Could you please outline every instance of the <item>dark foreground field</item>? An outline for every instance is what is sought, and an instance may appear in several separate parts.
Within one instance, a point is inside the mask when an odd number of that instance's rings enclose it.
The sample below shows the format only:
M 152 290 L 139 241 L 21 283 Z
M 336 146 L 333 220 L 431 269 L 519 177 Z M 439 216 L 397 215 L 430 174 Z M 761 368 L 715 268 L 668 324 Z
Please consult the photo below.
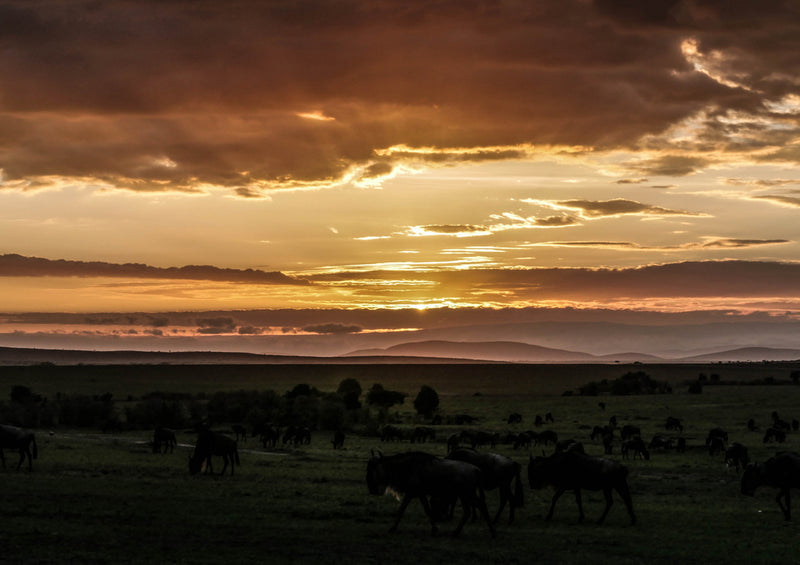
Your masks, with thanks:
M 512 376 L 497 369 L 482 381 L 476 376 L 459 392 L 459 384 L 427 374 L 429 384 L 443 393 L 440 409 L 445 415 L 466 412 L 481 417 L 476 428 L 500 431 L 532 429 L 534 415 L 552 412 L 559 437 L 581 439 L 591 454 L 601 454 L 602 446 L 589 440 L 590 426 L 606 423 L 612 414 L 622 423 L 639 425 L 646 440 L 663 431 L 668 414 L 684 421 L 687 453 L 654 452 L 650 461 L 628 460 L 633 501 L 640 522 L 632 527 L 618 497 L 604 525 L 593 523 L 603 509 L 602 495 L 585 493 L 586 523 L 578 524 L 574 496 L 564 494 L 550 523 L 543 520 L 552 492 L 525 489 L 526 503 L 511 526 L 503 519 L 493 540 L 483 522 L 468 523 L 458 539 L 446 534 L 455 524 L 443 524 L 442 535 L 433 538 L 419 503 L 412 503 L 396 534 L 387 533 L 399 504 L 394 498 L 368 495 L 364 470 L 371 447 L 380 447 L 387 454 L 412 449 L 409 443 L 381 444 L 377 438 L 348 434 L 343 451 L 331 449 L 331 432 L 315 431 L 310 447 L 265 450 L 251 438 L 240 445 L 242 463 L 234 476 L 189 476 L 187 461 L 195 436 L 181 431 L 174 454 L 151 454 L 148 431 L 105 434 L 92 430 L 36 430 L 39 450 L 33 472 L 2 470 L 2 527 L 0 531 L 0 563 L 44 563 L 408 563 L 800 563 L 800 507 L 795 522 L 785 522 L 770 488 L 760 488 L 753 499 L 739 494 L 738 472 L 725 468 L 721 456 L 710 457 L 703 444 L 708 429 L 717 426 L 727 429 L 731 439 L 748 445 L 753 459 L 762 460 L 780 449 L 800 451 L 800 432 L 790 433 L 785 444 L 764 444 L 761 439 L 774 409 L 785 419 L 800 418 L 800 386 L 706 386 L 702 394 L 691 396 L 681 384 L 671 395 L 614 397 L 564 397 L 552 382 L 538 390 L 526 381 L 515 393 Z M 62 375 L 55 384 L 39 373 L 28 384 L 37 391 L 70 390 Z M 459 427 L 441 426 L 436 441 L 423 447 L 430 452 L 445 455 L 444 438 Z M 553 374 L 583 382 L 597 378 L 591 374 L 570 375 L 570 371 L 592 371 L 586 368 L 551 367 Z M 96 375 L 75 385 L 105 393 L 109 382 Z M 212 384 L 184 376 L 175 382 L 189 390 L 204 390 Z M 502 445 L 496 449 L 527 465 L 529 452 Z M 374 368 L 374 378 L 358 377 L 365 386 L 377 381 L 398 389 L 398 382 L 381 379 L 383 368 Z M 18 373 L 0 371 L 0 390 L 20 383 Z M 121 375 L 114 395 L 142 386 Z M 523 414 L 523 424 L 509 426 L 503 421 L 511 411 Z M 412 408 L 408 400 L 398 412 L 411 428 Z M 788 377 L 789 366 L 773 368 L 775 378 Z M 490 511 L 497 506 L 497 492 L 488 492 Z M 731 379 L 724 366 L 706 369 Z M 754 417 L 760 430 L 748 431 L 746 421 Z M 236 388 L 254 388 L 249 380 L 233 383 Z M 324 378 L 336 383 L 343 377 L 337 372 Z M 419 386 L 415 381 L 405 390 L 413 394 Z M 261 383 L 280 392 L 290 388 Z M 761 365 L 751 368 L 750 376 L 763 369 Z M 607 402 L 605 412 L 597 406 L 600 400 Z M 8 463 L 15 462 L 17 456 L 7 453 Z M 162 390 L 175 385 L 164 379 Z M 322 388 L 322 381 L 304 380 Z M 677 384 L 685 373 L 675 374 Z

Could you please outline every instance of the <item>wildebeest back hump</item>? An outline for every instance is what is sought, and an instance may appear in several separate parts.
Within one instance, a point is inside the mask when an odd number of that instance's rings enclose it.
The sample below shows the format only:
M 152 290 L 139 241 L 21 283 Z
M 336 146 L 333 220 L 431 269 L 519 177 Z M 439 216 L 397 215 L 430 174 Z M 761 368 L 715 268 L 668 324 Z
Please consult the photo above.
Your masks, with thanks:
M 445 459 L 435 459 L 425 469 L 424 480 L 426 489 L 428 494 L 451 497 L 468 490 L 479 484 L 481 477 L 481 472 L 479 468 L 471 463 L 464 461 Z

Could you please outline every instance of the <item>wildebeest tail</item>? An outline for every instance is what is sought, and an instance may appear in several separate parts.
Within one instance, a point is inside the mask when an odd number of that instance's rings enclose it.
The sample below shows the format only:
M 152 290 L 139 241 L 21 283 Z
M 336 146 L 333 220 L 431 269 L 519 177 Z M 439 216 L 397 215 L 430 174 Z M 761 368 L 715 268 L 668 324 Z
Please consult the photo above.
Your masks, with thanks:
M 519 463 L 515 463 L 515 468 L 516 472 L 515 477 L 515 482 L 513 496 L 513 502 L 516 507 L 524 507 L 524 490 L 521 479 L 521 466 Z
M 31 435 L 32 451 L 32 458 L 35 459 L 38 457 L 38 450 L 35 438 L 35 436 Z

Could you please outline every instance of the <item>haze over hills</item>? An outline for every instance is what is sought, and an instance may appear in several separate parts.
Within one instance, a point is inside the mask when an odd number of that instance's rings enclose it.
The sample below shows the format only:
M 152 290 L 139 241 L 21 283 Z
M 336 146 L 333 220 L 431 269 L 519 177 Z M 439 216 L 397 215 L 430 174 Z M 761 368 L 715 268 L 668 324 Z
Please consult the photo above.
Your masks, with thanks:
M 800 360 L 800 349 L 754 348 L 742 348 L 679 358 L 665 358 L 632 352 L 598 356 L 582 352 L 556 349 L 515 342 L 466 342 L 426 341 L 401 344 L 384 349 L 359 350 L 340 356 L 306 356 L 266 355 L 230 352 L 206 351 L 163 352 L 147 351 L 100 351 L 14 348 L 0 347 L 0 365 L 29 365 L 47 363 L 59 365 L 90 364 L 276 364 L 342 364 L 481 363 L 601 364 L 608 363 L 686 363 L 788 361 Z

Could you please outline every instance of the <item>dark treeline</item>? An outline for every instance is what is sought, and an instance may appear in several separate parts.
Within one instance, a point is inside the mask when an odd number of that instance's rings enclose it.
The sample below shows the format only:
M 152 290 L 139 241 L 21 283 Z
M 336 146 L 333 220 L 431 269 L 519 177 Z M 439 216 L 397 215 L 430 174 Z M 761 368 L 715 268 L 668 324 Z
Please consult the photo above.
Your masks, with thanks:
M 388 408 L 403 403 L 407 395 L 401 392 L 389 390 L 376 382 L 362 397 L 362 386 L 356 379 L 346 378 L 340 382 L 336 392 L 323 392 L 307 384 L 299 384 L 283 394 L 270 390 L 219 391 L 211 394 L 201 393 L 150 392 L 137 399 L 129 398 L 117 403 L 111 393 L 95 395 L 56 393 L 52 398 L 48 398 L 23 385 L 14 385 L 7 401 L 0 400 L 0 422 L 28 428 L 55 427 L 59 426 L 111 430 L 151 429 L 155 427 L 184 428 L 239 423 L 254 431 L 267 423 L 280 426 L 302 426 L 312 429 L 338 430 L 352 428 L 355 424 L 374 431 L 389 418 Z M 428 400 L 419 410 L 430 408 Z M 428 389 L 422 400 L 431 395 Z

